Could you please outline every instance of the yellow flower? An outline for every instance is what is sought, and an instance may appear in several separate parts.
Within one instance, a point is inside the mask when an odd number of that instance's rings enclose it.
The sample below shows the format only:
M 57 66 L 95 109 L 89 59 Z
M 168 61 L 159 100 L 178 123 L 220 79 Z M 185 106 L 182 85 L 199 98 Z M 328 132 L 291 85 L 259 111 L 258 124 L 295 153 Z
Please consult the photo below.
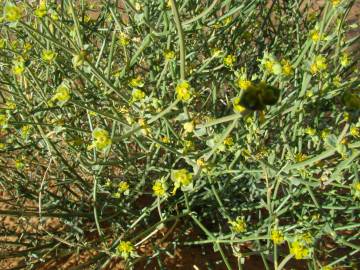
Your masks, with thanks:
M 170 142 L 170 138 L 167 136 L 162 136 L 160 140 L 162 142 L 165 144 L 169 144 Z
M 309 248 L 305 247 L 304 244 L 296 240 L 297 241 L 292 242 L 290 248 L 290 254 L 294 255 L 295 259 L 299 260 L 301 259 L 305 259 L 309 256 L 310 252 Z
M 313 128 L 309 127 L 305 129 L 305 133 L 309 135 L 309 136 L 313 136 L 316 135 L 316 130 Z
M 228 55 L 224 58 L 223 62 L 226 67 L 232 68 L 236 60 L 236 57 L 233 55 Z
M 5 114 L 0 114 L 0 127 L 3 127 L 7 125 L 8 118 L 7 117 Z
M 331 266 L 325 266 L 320 269 L 322 270 L 333 270 L 335 269 Z
M 52 62 L 55 58 L 56 57 L 56 53 L 51 50 L 44 50 L 42 51 L 42 55 L 41 57 L 44 61 L 48 62 Z
M 95 128 L 92 133 L 93 139 L 93 143 L 88 148 L 89 150 L 95 147 L 98 151 L 104 151 L 108 149 L 111 145 L 112 141 L 109 135 L 108 131 L 105 130 L 100 128 Z
M 26 125 L 21 128 L 21 132 L 19 133 L 21 133 L 21 137 L 24 139 L 26 139 L 27 138 L 32 127 L 31 125 Z
M 141 131 L 144 136 L 148 136 L 149 134 L 151 137 L 151 130 L 148 124 L 147 124 L 145 119 L 144 118 L 140 118 L 138 121 L 139 126 L 141 127 Z
M 188 122 L 186 122 L 183 126 L 186 133 L 192 133 L 194 129 L 194 122 L 192 121 Z
M 311 234 L 308 231 L 307 233 L 303 233 L 298 236 L 298 240 L 303 242 L 304 244 L 308 245 L 312 243 L 313 242 L 313 238 Z
M 188 81 L 183 81 L 176 86 L 177 99 L 183 101 L 188 101 L 191 97 L 192 96 L 191 87 Z
M 271 231 L 271 240 L 273 241 L 275 245 L 279 245 L 283 243 L 284 241 L 284 236 L 282 232 L 278 230 L 275 229 Z
M 224 51 L 218 48 L 213 48 L 211 52 L 212 56 L 212 57 L 216 58 L 214 57 L 219 57 L 223 52 Z
M 55 101 L 56 100 L 58 101 L 58 105 L 61 106 L 65 104 L 70 98 L 70 90 L 68 86 L 64 83 L 57 87 L 55 94 L 52 98 L 51 101 Z
M 330 134 L 330 130 L 329 129 L 325 129 L 321 131 L 321 137 L 324 141 Z
M 20 75 L 24 72 L 25 68 L 25 66 L 24 61 L 19 59 L 19 60 L 14 61 L 13 64 L 12 69 L 12 73 L 15 75 Z
M 6 146 L 4 143 L 0 143 L 0 150 L 4 150 Z
M 26 42 L 23 47 L 23 50 L 24 54 L 28 53 L 31 49 L 32 48 L 32 44 L 28 42 Z
M 129 36 L 126 34 L 122 32 L 119 35 L 119 41 L 120 45 L 124 46 L 124 47 L 128 45 L 130 42 Z
M 156 180 L 153 186 L 152 185 L 153 194 L 158 197 L 161 197 L 165 195 L 166 194 L 166 190 L 167 188 L 163 180 L 164 179 L 159 179 L 161 180 Z
M 297 162 L 301 162 L 306 160 L 307 158 L 307 156 L 305 154 L 301 153 L 297 153 L 295 156 L 295 161 Z
M 146 95 L 142 90 L 138 89 L 133 89 L 132 94 L 132 100 L 134 101 L 138 101 L 143 100 L 146 96 Z
M 310 37 L 313 42 L 316 43 L 322 40 L 322 35 L 320 33 L 319 29 L 313 29 L 310 33 Z
M 24 168 L 25 164 L 23 163 L 21 159 L 16 159 L 15 161 L 15 165 L 16 169 L 20 170 Z
M 240 104 L 240 97 L 235 97 L 233 100 L 233 106 L 235 111 L 241 113 L 245 111 L 247 109 L 241 105 Z
M 236 233 L 242 233 L 246 231 L 247 227 L 244 217 L 237 217 L 235 221 L 229 221 L 229 223 L 231 226 L 231 230 L 235 232 Z
M 129 184 L 127 182 L 123 181 L 121 181 L 118 185 L 118 190 L 119 192 L 124 193 L 128 192 L 129 188 Z
M 81 51 L 77 54 L 72 57 L 72 63 L 74 68 L 80 67 L 80 66 L 84 65 L 86 58 L 87 53 L 85 52 L 87 51 L 83 50 Z
M 338 6 L 340 4 L 341 0 L 331 0 L 331 2 L 333 6 L 334 7 Z
M 347 52 L 345 52 L 341 55 L 340 60 L 340 62 L 341 66 L 345 67 L 349 65 L 350 64 L 350 60 L 349 55 Z
M 292 75 L 293 73 L 293 68 L 291 64 L 288 60 L 284 59 L 281 61 L 282 69 L 282 74 L 287 77 Z
M 145 86 L 144 85 L 144 84 L 143 80 L 141 76 L 137 76 L 137 77 L 130 80 L 129 86 L 134 88 L 139 87 Z
M 262 66 L 265 70 L 268 73 L 276 75 L 280 75 L 282 72 L 282 66 L 278 61 L 275 56 L 266 52 L 264 55 L 263 59 L 261 60 L 261 64 Z
M 174 195 L 176 192 L 177 188 L 181 187 L 185 187 L 191 184 L 193 175 L 186 169 L 180 169 L 178 170 L 172 170 L 171 173 L 171 178 L 174 182 L 174 188 L 172 192 Z
M 238 87 L 242 90 L 246 90 L 250 88 L 252 84 L 252 82 L 245 77 L 243 76 L 241 77 L 237 80 Z
M 35 16 L 40 18 L 44 17 L 47 13 L 47 10 L 46 1 L 41 1 L 39 5 L 35 11 L 34 14 Z
M 4 9 L 4 17 L 7 22 L 16 22 L 22 17 L 23 13 L 23 12 L 22 8 L 15 5 L 9 2 L 7 2 Z
M 223 145 L 230 146 L 234 145 L 234 141 L 232 136 L 231 138 L 230 136 L 226 138 L 225 138 L 223 142 L 225 144 Z
M 360 192 L 360 182 L 356 183 L 355 182 L 354 187 L 355 191 Z
M 6 105 L 6 109 L 11 110 L 15 110 L 16 108 L 16 103 L 9 101 L 8 101 L 4 104 Z
M 163 54 L 165 59 L 168 61 L 175 59 L 175 52 L 171 50 L 165 50 Z
M 358 127 L 354 126 L 353 125 L 350 129 L 350 132 L 351 136 L 356 137 L 354 138 L 359 138 L 360 136 L 360 129 Z
M 129 241 L 120 241 L 119 245 L 117 247 L 117 253 L 122 257 L 125 259 L 127 259 L 133 252 L 134 248 L 133 244 Z
M 314 74 L 318 73 L 319 72 L 323 71 L 327 69 L 327 63 L 325 57 L 319 55 L 315 57 L 315 59 L 310 68 L 311 73 Z

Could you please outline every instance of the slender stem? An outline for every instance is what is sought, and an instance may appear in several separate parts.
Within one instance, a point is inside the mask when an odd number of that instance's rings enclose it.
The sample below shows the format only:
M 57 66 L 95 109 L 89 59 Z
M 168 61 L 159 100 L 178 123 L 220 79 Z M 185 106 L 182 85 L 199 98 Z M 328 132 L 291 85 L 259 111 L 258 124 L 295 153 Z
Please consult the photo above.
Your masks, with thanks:
M 170 0 L 172 10 L 176 27 L 178 32 L 179 41 L 180 53 L 180 78 L 181 80 L 185 80 L 185 67 L 186 63 L 185 56 L 186 53 L 185 48 L 184 34 L 180 19 L 178 10 L 177 5 L 175 0 Z

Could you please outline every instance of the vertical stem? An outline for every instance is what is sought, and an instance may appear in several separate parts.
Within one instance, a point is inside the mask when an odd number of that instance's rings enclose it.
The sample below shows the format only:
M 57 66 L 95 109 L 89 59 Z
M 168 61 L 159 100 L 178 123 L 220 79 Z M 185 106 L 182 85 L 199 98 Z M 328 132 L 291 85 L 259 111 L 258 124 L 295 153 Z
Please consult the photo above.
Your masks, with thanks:
M 170 0 L 171 4 L 172 11 L 174 18 L 175 23 L 178 33 L 179 38 L 180 56 L 180 74 L 181 80 L 185 80 L 185 55 L 185 51 L 184 34 L 181 23 L 177 6 L 175 0 Z

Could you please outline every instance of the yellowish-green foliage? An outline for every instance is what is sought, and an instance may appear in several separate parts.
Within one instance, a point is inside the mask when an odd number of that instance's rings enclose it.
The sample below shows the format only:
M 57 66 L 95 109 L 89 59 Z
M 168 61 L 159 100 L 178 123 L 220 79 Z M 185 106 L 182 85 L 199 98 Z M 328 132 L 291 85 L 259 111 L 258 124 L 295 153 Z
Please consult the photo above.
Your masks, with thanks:
M 192 0 L 56 1 L 20 1 L 2 0 L 0 8 L 0 188 L 9 198 L 0 201 L 9 205 L 0 215 L 12 214 L 22 224 L 31 224 L 30 218 L 39 218 L 36 234 L 23 231 L 19 235 L 1 225 L 1 235 L 17 237 L 15 245 L 22 248 L 11 254 L 0 254 L 1 258 L 22 256 L 29 269 L 34 269 L 49 260 L 91 250 L 97 254 L 82 269 L 104 269 L 114 261 L 122 260 L 126 269 L 138 269 L 137 262 L 145 262 L 164 270 L 164 258 L 175 253 L 178 246 L 211 247 L 219 254 L 220 261 L 208 261 L 209 269 L 244 269 L 244 258 L 253 255 L 263 259 L 265 269 L 288 269 L 289 260 L 300 260 L 309 269 L 335 269 L 340 266 L 357 268 L 355 258 L 360 254 L 359 237 L 360 182 L 359 178 L 360 134 L 359 110 L 360 100 L 359 57 L 352 51 L 360 38 L 353 34 L 359 27 L 347 17 L 354 0 L 327 0 L 317 9 L 311 5 L 314 1 L 213 0 L 209 1 Z M 45 230 L 48 217 L 57 218 L 62 230 Z M 336 248 L 341 248 L 346 257 L 337 253 Z

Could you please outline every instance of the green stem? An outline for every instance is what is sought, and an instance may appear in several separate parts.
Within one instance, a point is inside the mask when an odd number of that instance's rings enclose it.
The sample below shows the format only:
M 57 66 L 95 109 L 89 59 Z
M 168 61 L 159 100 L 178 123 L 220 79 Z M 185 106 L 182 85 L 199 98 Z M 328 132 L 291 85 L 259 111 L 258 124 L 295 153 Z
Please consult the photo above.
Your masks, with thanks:
M 185 49 L 184 34 L 180 19 L 178 10 L 177 5 L 175 0 L 170 0 L 172 10 L 176 27 L 178 32 L 179 41 L 180 53 L 180 78 L 181 80 L 185 80 L 185 67 L 186 63 L 185 56 Z

